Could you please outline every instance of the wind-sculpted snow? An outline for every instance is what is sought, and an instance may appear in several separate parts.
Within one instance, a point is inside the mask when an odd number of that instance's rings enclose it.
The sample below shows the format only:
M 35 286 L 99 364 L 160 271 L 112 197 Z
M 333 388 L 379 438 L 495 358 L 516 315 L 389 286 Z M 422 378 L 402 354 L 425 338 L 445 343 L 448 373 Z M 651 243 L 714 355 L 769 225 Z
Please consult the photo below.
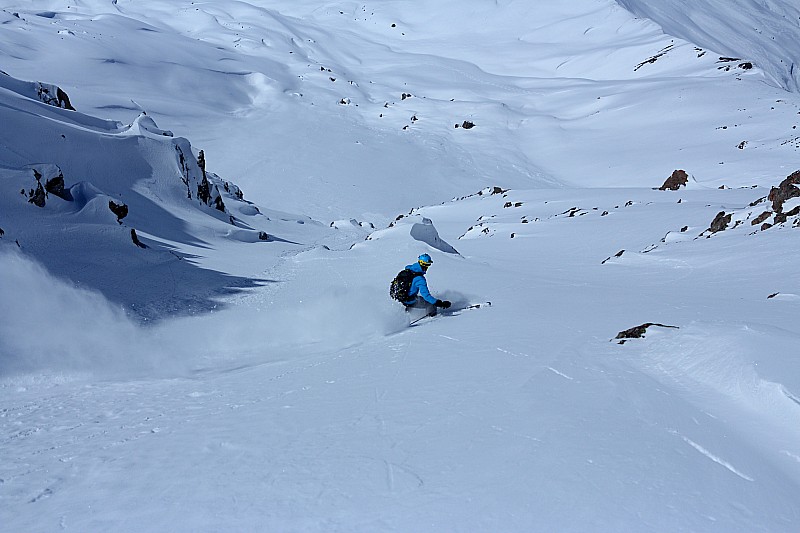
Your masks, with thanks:
M 641 0 L 618 0 L 619 4 L 638 16 L 649 18 L 661 27 L 665 33 L 681 38 L 721 55 L 751 62 L 766 72 L 784 89 L 795 92 L 800 89 L 800 73 L 797 68 L 800 63 L 800 7 L 790 0 L 781 0 L 766 2 L 754 2 L 747 0 L 663 0 L 657 2 L 649 2 Z
M 0 82 L 13 92 L 0 94 L 0 116 L 5 126 L 0 133 L 0 199 L 5 237 L 0 246 L 15 246 L 59 276 L 98 291 L 139 319 L 156 319 L 169 314 L 205 311 L 219 305 L 214 298 L 264 283 L 257 268 L 238 266 L 245 275 L 201 267 L 215 240 L 242 245 L 271 245 L 270 256 L 276 261 L 281 253 L 325 232 L 322 225 L 304 216 L 293 216 L 278 211 L 262 210 L 245 200 L 239 187 L 207 170 L 204 151 L 195 151 L 189 141 L 157 126 L 153 119 L 143 112 L 128 126 L 40 102 L 25 83 L 2 74 Z M 263 254 L 252 249 L 250 256 L 264 264 Z
M 410 233 L 411 237 L 445 253 L 458 254 L 457 250 L 451 245 L 442 239 L 439 235 L 435 227 L 429 219 L 423 218 L 418 222 L 414 222 L 411 227 Z
M 356 217 L 378 223 L 412 205 L 440 202 L 491 183 L 520 189 L 530 186 L 643 186 L 662 181 L 674 168 L 684 168 L 705 186 L 742 186 L 783 173 L 786 159 L 797 155 L 792 104 L 775 104 L 786 92 L 762 86 L 766 70 L 739 68 L 749 60 L 719 62 L 721 53 L 700 43 L 673 38 L 649 21 L 637 19 L 610 0 L 547 4 L 439 2 L 435 7 L 390 1 L 368 6 L 335 6 L 312 0 L 269 6 L 244 2 L 81 2 L 57 1 L 6 7 L 4 31 L 19 31 L 20 39 L 8 39 L 9 58 L 3 69 L 16 77 L 53 80 L 66 89 L 78 109 L 130 123 L 143 109 L 159 124 L 206 149 L 218 174 L 239 183 L 253 201 L 266 206 L 279 193 L 285 210 L 330 220 Z M 707 32 L 731 32 L 740 17 L 768 16 L 764 10 L 738 4 L 736 12 L 719 8 Z M 793 51 L 796 41 L 790 32 L 775 34 L 777 46 Z M 383 194 L 382 180 L 398 183 L 394 195 Z M 677 16 L 679 5 L 664 4 L 663 12 Z M 334 207 L 327 199 L 337 195 L 349 201 Z M 316 195 L 291 186 L 298 179 Z M 467 121 L 478 125 L 470 130 L 453 127 Z M 791 8 L 775 24 L 789 24 Z M 36 15 L 42 8 L 55 14 L 50 19 Z

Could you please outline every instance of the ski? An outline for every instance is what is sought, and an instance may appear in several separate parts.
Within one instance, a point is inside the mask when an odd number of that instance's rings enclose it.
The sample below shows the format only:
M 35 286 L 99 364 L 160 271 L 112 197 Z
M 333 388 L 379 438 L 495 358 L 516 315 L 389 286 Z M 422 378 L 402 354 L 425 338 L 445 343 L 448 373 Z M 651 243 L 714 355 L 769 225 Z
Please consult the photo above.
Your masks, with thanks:
M 484 302 L 469 304 L 462 307 L 452 307 L 439 311 L 435 314 L 427 314 L 417 318 L 409 322 L 409 327 L 429 318 L 435 318 L 441 316 L 455 316 L 459 314 L 463 311 L 491 307 L 492 304 L 489 300 Z
M 454 311 L 457 311 L 474 309 L 478 309 L 484 307 L 491 307 L 492 303 L 490 301 L 486 301 L 480 303 L 470 304 L 462 308 L 451 309 Z

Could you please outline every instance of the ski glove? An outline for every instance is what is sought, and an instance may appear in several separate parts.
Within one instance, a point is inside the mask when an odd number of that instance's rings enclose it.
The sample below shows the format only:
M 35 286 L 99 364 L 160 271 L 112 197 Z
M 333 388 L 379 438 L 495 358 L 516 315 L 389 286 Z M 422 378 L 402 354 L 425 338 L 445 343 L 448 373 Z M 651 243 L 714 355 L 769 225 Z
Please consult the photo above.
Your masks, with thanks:
M 444 301 L 437 299 L 434 305 L 437 307 L 444 308 L 442 309 L 447 309 L 451 307 L 451 302 L 446 300 Z

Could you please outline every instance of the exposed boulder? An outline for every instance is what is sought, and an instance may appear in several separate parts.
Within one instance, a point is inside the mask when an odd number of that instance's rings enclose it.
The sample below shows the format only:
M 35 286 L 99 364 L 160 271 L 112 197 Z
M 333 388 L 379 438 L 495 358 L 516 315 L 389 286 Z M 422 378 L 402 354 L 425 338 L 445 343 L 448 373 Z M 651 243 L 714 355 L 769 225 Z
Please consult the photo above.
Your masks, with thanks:
M 215 199 L 214 201 L 215 207 L 216 209 L 222 212 L 225 212 L 226 208 L 221 196 L 218 194 Z
M 112 201 L 109 201 L 109 208 L 114 214 L 117 218 L 117 222 L 120 224 L 122 223 L 122 219 L 128 215 L 128 206 L 125 204 L 118 204 Z
M 800 170 L 793 173 L 783 180 L 778 187 L 773 187 L 768 195 L 768 199 L 772 204 L 773 210 L 777 213 L 781 213 L 783 209 L 783 204 L 789 199 L 800 196 L 800 190 L 797 186 L 800 182 Z
M 606 258 L 601 264 L 604 264 L 611 260 L 612 258 L 619 258 L 624 254 L 625 250 L 623 249 L 616 253 L 614 256 L 610 257 Z
M 64 198 L 65 194 L 65 184 L 63 174 L 59 173 L 60 174 L 56 176 L 47 180 L 45 184 L 45 189 L 48 193 L 59 197 Z
M 763 212 L 754 219 L 752 220 L 751 225 L 755 226 L 762 223 L 766 220 L 774 213 L 768 210 Z
M 800 227 L 800 169 L 788 176 L 776 187 L 772 187 L 768 195 L 759 198 L 749 204 L 746 208 L 737 210 L 727 213 L 723 211 L 718 213 L 707 230 L 711 234 L 728 229 L 733 229 L 749 221 L 750 225 L 758 227 L 758 231 L 764 231 L 775 226 L 791 222 L 792 227 Z M 767 202 L 771 203 L 769 207 L 758 207 L 762 204 Z
M 200 150 L 197 159 L 197 165 L 201 172 L 202 177 L 197 186 L 197 198 L 206 205 L 213 205 L 218 210 L 222 212 L 227 210 L 218 187 L 210 182 L 206 170 L 206 163 L 204 155 L 204 151 Z M 182 157 L 182 152 L 179 153 Z M 188 181 L 188 177 L 185 179 Z
M 663 184 L 659 189 L 663 191 L 666 190 L 679 190 L 681 186 L 686 186 L 688 183 L 688 175 L 685 170 L 677 170 L 673 171 L 671 175 Z
M 65 180 L 62 172 L 58 165 L 52 164 L 43 164 L 35 166 L 32 170 L 38 183 L 44 182 L 44 191 L 47 195 L 51 194 L 67 201 L 73 201 L 71 193 L 65 186 Z
M 59 86 L 37 82 L 37 94 L 40 100 L 46 104 L 65 109 L 71 110 L 75 110 L 71 104 L 68 95 Z
M 130 233 L 131 235 L 132 242 L 138 247 L 144 249 L 149 248 L 145 244 L 140 241 L 136 233 L 135 229 L 132 228 Z
M 204 151 L 200 149 L 197 160 L 197 164 L 202 172 L 202 178 L 197 189 L 197 198 L 207 205 L 210 203 L 211 197 L 209 189 L 209 183 L 207 178 L 205 166 Z
M 30 196 L 28 201 L 41 208 L 45 207 L 46 203 L 46 193 L 40 181 L 39 177 L 37 177 L 37 186 L 35 190 L 31 189 L 29 197 Z
M 712 222 L 709 230 L 713 233 L 725 230 L 731 222 L 732 218 L 732 214 L 726 214 L 725 211 L 720 211 L 716 216 Z
M 674 326 L 657 323 L 644 323 L 644 324 L 625 330 L 617 334 L 615 338 L 616 340 L 620 340 L 619 344 L 624 344 L 627 339 L 643 338 L 648 328 L 653 326 L 678 329 L 678 326 Z

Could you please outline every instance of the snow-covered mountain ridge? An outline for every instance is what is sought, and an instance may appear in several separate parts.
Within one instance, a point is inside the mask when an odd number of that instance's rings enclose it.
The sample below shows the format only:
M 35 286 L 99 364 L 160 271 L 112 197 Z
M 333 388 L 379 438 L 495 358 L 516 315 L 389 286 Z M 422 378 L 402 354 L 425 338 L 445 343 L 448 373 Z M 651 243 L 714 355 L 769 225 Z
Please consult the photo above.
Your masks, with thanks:
M 243 253 L 237 252 L 238 272 L 235 266 L 223 272 L 198 268 L 194 251 L 209 247 L 209 238 L 235 243 L 272 243 L 281 250 L 296 247 L 299 240 L 315 240 L 326 230 L 309 218 L 262 210 L 244 199 L 239 187 L 206 170 L 204 153 L 194 151 L 189 141 L 158 128 L 150 116 L 141 113 L 130 125 L 97 119 L 42 99 L 35 86 L 4 75 L 0 77 L 3 106 L 2 159 L 2 203 L 4 240 L 74 283 L 97 290 L 141 318 L 157 317 L 165 313 L 208 310 L 213 294 L 257 284 L 256 269 L 242 265 Z M 143 283 L 126 283 L 130 278 L 141 278 Z M 160 279 L 168 271 L 170 280 Z M 55 87 L 50 92 L 66 93 Z
M 372 218 L 381 223 L 389 211 L 449 198 L 494 183 L 505 187 L 554 186 L 641 186 L 660 181 L 675 168 L 684 168 L 710 186 L 769 185 L 794 170 L 785 163 L 796 156 L 796 106 L 767 74 L 790 59 L 794 40 L 784 39 L 789 56 L 766 56 L 758 63 L 743 42 L 722 51 L 703 49 L 665 34 L 653 22 L 636 19 L 611 1 L 584 0 L 566 5 L 517 2 L 468 4 L 445 2 L 433 8 L 399 2 L 338 6 L 309 1 L 271 5 L 256 3 L 162 3 L 37 0 L 22 6 L 4 7 L 4 30 L 21 37 L 9 40 L 5 70 L 20 79 L 51 79 L 63 87 L 84 113 L 102 116 L 112 110 L 130 123 L 141 110 L 204 149 L 218 174 L 239 184 L 256 203 L 278 192 L 287 210 L 323 219 Z M 357 189 L 360 201 L 341 206 L 315 205 L 292 184 L 296 179 L 328 196 Z M 717 20 L 703 18 L 705 31 L 724 38 L 730 34 L 727 14 Z M 389 206 L 380 186 L 384 178 L 408 184 Z M 661 2 L 661 13 L 679 12 L 683 5 Z M 125 95 L 105 87 L 103 79 L 125 87 Z M 748 9 L 739 7 L 720 11 L 737 17 Z M 490 142 L 498 156 L 480 156 Z M 470 131 L 454 127 L 466 121 L 476 124 Z M 327 176 L 349 176 L 344 184 Z M 748 62 L 756 66 L 748 71 L 738 67 Z M 730 62 L 731 49 L 742 60 Z M 681 135 L 664 135 L 676 127 Z

